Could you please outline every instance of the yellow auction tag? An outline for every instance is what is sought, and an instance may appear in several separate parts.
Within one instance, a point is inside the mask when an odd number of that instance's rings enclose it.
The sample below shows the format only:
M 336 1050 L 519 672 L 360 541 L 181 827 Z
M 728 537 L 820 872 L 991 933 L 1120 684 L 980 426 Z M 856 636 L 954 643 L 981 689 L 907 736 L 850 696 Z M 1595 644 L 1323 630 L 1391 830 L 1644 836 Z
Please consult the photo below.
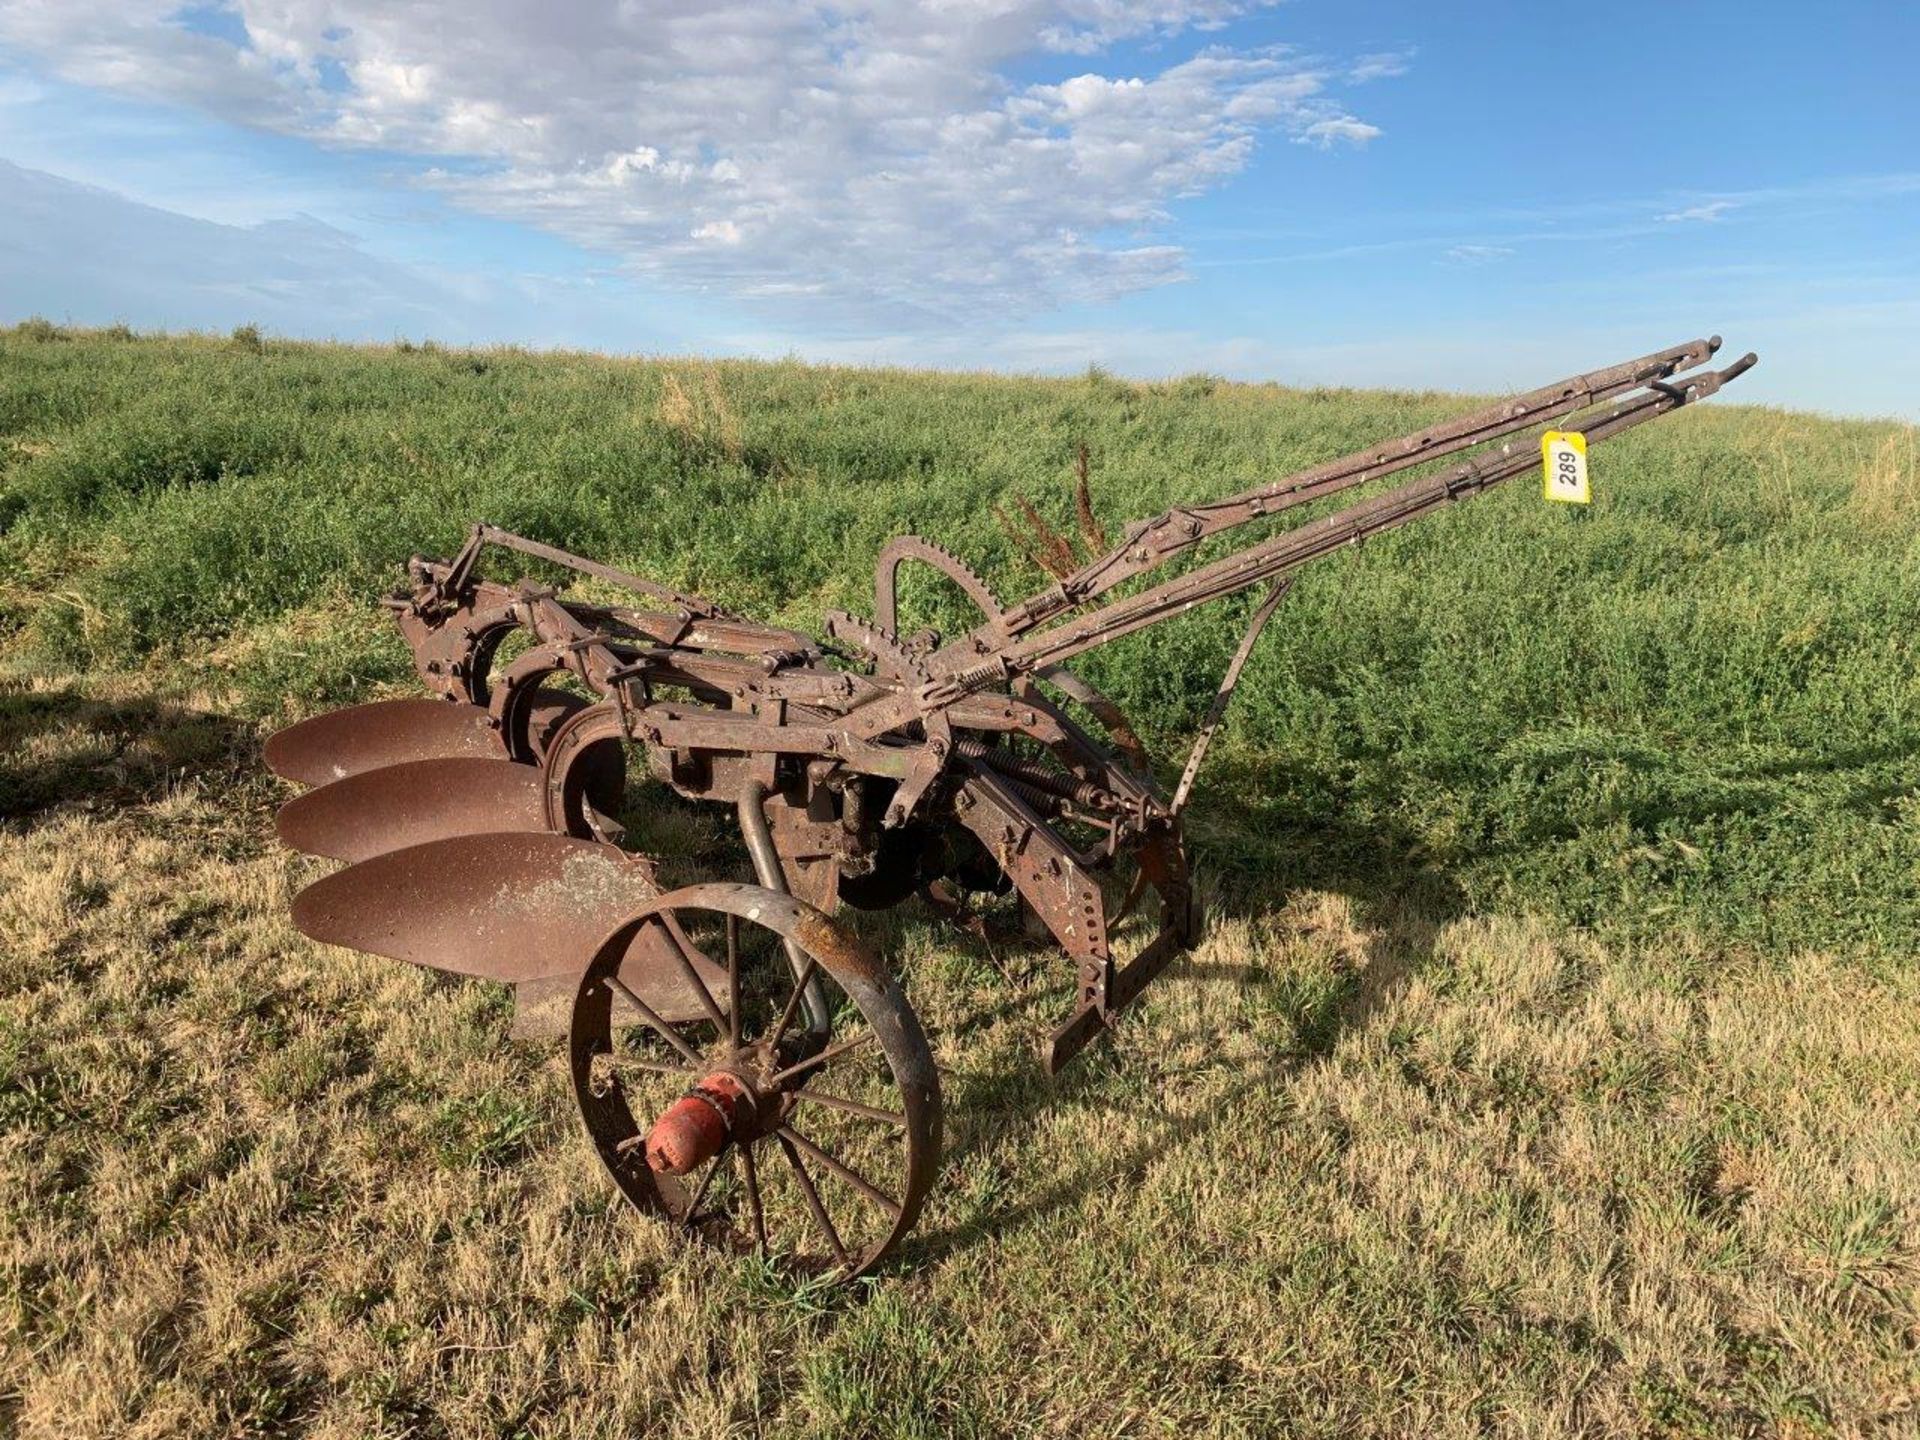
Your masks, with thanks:
M 1587 461 L 1587 441 L 1583 433 L 1550 431 L 1543 436 L 1543 495 L 1547 501 L 1585 505 L 1591 503 Z

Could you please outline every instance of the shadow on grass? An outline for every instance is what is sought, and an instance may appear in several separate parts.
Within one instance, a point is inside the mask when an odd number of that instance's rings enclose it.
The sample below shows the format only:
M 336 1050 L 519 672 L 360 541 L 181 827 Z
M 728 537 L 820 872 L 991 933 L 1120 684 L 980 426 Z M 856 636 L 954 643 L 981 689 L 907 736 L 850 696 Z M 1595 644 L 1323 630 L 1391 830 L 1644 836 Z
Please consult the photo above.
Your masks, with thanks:
M 1236 1076 L 1243 1086 L 1258 1089 L 1275 1086 L 1334 1049 L 1343 1034 L 1362 1028 L 1430 962 L 1442 928 L 1468 910 L 1466 895 L 1444 870 L 1425 860 L 1410 834 L 1319 825 L 1275 826 L 1271 808 L 1215 796 L 1199 804 L 1191 841 L 1196 876 L 1208 902 L 1207 921 L 1270 921 L 1300 891 L 1334 892 L 1350 899 L 1356 925 L 1366 933 L 1364 963 L 1330 978 L 1326 988 L 1292 996 L 1290 1038 Z M 1140 1111 L 1152 1098 L 1116 1085 L 1127 1073 L 1105 1041 L 1097 1041 L 1059 1076 L 1047 1078 L 1037 1056 L 997 1071 L 961 1075 L 946 1107 L 948 1162 L 989 1156 L 1031 1141 L 1034 1120 L 1050 1112 Z M 1138 1182 L 1150 1164 L 1235 1121 L 1231 1107 L 1204 1107 L 1189 1115 L 1162 1115 L 1135 1146 L 1080 1165 L 1065 1155 L 1059 1180 L 978 1217 L 908 1239 L 900 1261 L 910 1268 L 1044 1222 L 1104 1189 Z M 1272 974 L 1258 964 L 1219 964 L 1186 958 L 1172 966 L 1154 985 L 1257 984 Z M 1059 1018 L 1065 994 L 1051 986 L 1043 996 L 1031 992 L 994 1007 L 984 1023 L 1020 1015 L 1040 1038 Z M 1258 865 L 1230 849 L 1236 836 L 1259 834 Z
M 32 690 L 0 681 L 0 821 L 33 821 L 48 811 L 70 805 L 115 806 L 150 803 L 163 797 L 181 780 L 231 766 L 251 755 L 257 745 L 252 727 L 233 719 L 148 698 L 102 699 L 68 688 Z

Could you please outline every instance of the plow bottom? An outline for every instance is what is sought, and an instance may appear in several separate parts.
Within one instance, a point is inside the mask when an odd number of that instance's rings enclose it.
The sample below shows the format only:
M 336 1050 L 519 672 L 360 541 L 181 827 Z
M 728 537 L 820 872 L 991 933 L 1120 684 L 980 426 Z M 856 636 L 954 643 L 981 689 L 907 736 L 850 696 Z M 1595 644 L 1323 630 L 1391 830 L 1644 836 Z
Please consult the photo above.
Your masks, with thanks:
M 294 925 L 310 938 L 466 977 L 516 986 L 516 1033 L 524 1037 L 563 1034 L 574 985 L 597 945 L 611 930 L 660 894 L 650 863 L 604 845 L 545 832 L 538 824 L 538 770 L 506 761 L 463 759 L 409 762 L 347 778 L 289 802 L 280 820 L 282 834 L 301 849 L 354 862 L 308 885 L 292 903 Z M 639 930 L 615 975 L 620 984 L 667 1021 L 688 1021 L 704 1013 L 685 973 L 688 963 L 709 988 L 720 979 L 711 961 L 683 958 L 658 927 Z M 450 782 L 442 808 L 419 804 L 440 781 Z M 426 838 L 470 822 L 491 828 Z M 510 818 L 523 822 L 517 831 L 503 828 Z M 623 996 L 621 1013 L 634 1013 Z
M 412 760 L 459 757 L 497 759 L 502 755 L 488 714 L 478 707 L 428 699 L 400 699 L 320 714 L 274 734 L 267 740 L 263 755 L 270 769 L 283 778 L 308 787 L 321 786 L 371 770 Z
M 275 823 L 282 842 L 305 853 L 350 862 L 360 862 L 394 850 L 458 836 L 496 832 L 546 832 L 539 771 L 502 759 L 458 757 L 411 761 L 358 773 L 294 798 L 281 808 Z
M 377 702 L 320 714 L 275 733 L 266 742 L 263 755 L 269 768 L 282 778 L 307 787 L 324 786 L 355 775 L 412 761 L 445 758 L 503 759 L 503 751 L 490 713 L 478 706 L 444 700 L 409 698 Z M 529 729 L 537 749 L 564 721 L 588 703 L 580 697 L 548 688 L 537 693 Z

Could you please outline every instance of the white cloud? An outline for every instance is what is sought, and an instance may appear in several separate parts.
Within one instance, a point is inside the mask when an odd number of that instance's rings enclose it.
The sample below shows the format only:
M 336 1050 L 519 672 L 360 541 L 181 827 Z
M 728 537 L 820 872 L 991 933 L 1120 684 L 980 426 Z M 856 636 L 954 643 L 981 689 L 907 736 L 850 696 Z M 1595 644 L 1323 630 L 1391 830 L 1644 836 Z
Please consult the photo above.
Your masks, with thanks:
M 1476 243 L 1466 243 L 1452 246 L 1443 253 L 1443 259 L 1456 264 L 1471 265 L 1483 265 L 1512 256 L 1515 252 L 1511 247 Z
M 1316 121 L 1307 125 L 1294 137 L 1297 143 L 1309 144 L 1324 149 L 1330 149 L 1337 143 L 1343 142 L 1357 146 L 1363 146 L 1383 133 L 1379 128 L 1348 116 L 1335 116 Z
M 245 47 L 182 26 L 178 0 L 0 0 L 0 42 L 76 82 L 202 106 L 246 124 L 428 160 L 421 182 L 484 214 L 530 223 L 620 258 L 637 272 L 740 296 L 809 296 L 852 324 L 857 311 L 930 326 L 987 308 L 1010 314 L 1106 297 L 1179 278 L 1184 255 L 1165 235 L 1172 203 L 1226 182 L 1247 165 L 1263 135 L 1278 134 L 1321 149 L 1364 144 L 1381 134 L 1334 98 L 1337 85 L 1397 73 L 1401 57 L 1372 55 L 1344 67 L 1279 49 L 1207 48 L 1149 74 L 1105 74 L 1098 65 L 1053 85 L 1006 80 L 1011 64 L 1039 52 L 1094 57 L 1117 42 L 1213 31 L 1275 0 L 628 0 L 409 0 L 225 0 L 227 15 L 245 26 Z
M 1700 222 L 1705 223 L 1716 222 L 1738 206 L 1737 201 L 1721 199 L 1662 214 L 1659 219 L 1668 223 Z
M 1380 79 L 1397 77 L 1406 73 L 1410 67 L 1412 56 L 1411 52 L 1383 52 L 1363 55 L 1354 62 L 1347 73 L 1348 80 L 1357 85 Z

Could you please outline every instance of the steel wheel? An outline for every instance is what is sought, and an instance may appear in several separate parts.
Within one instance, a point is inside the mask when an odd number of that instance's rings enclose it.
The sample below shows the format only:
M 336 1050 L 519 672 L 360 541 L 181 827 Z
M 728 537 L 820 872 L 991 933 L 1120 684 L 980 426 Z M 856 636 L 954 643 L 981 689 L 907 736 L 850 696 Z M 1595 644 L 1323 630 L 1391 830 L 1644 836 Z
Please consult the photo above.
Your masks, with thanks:
M 871 1271 L 912 1228 L 936 1170 L 940 1142 L 940 1095 L 930 1051 L 917 1019 L 892 977 L 847 933 L 812 906 L 756 885 L 710 884 L 675 890 L 628 920 L 603 943 L 583 976 L 571 1019 L 570 1058 L 575 1094 L 588 1135 L 617 1186 L 639 1209 L 679 1230 L 843 1281 Z M 614 972 L 623 957 L 648 934 L 673 956 L 713 963 L 726 981 L 698 989 L 702 1019 L 667 1022 L 622 986 Z

